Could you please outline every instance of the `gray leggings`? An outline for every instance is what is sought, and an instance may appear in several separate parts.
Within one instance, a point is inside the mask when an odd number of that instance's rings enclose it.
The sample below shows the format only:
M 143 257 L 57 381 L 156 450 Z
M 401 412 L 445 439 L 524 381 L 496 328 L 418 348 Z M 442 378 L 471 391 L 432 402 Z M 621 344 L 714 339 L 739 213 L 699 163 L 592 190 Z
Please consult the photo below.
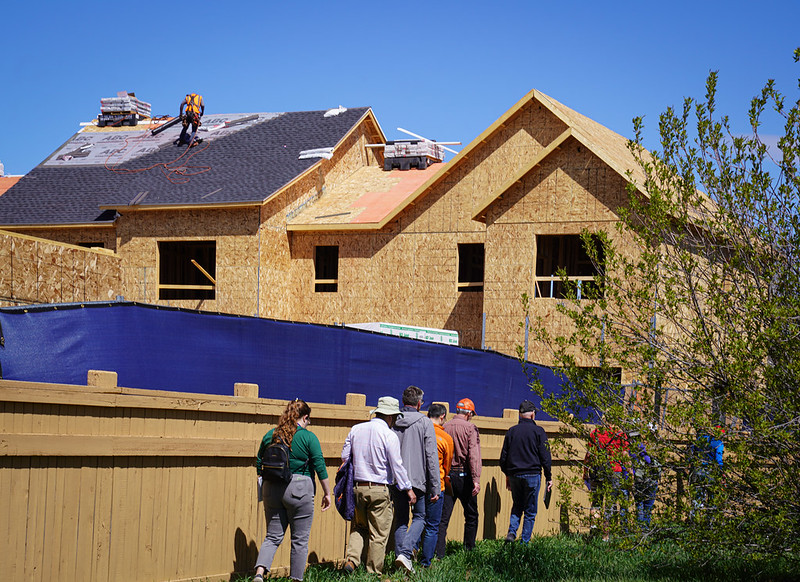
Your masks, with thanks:
M 291 482 L 287 485 L 272 483 L 264 480 L 262 490 L 267 527 L 266 536 L 261 546 L 255 567 L 261 566 L 269 570 L 278 547 L 282 541 L 288 525 L 291 525 L 291 543 L 290 576 L 296 580 L 302 580 L 307 560 L 309 535 L 313 518 L 314 504 L 314 483 L 310 477 L 294 474 Z

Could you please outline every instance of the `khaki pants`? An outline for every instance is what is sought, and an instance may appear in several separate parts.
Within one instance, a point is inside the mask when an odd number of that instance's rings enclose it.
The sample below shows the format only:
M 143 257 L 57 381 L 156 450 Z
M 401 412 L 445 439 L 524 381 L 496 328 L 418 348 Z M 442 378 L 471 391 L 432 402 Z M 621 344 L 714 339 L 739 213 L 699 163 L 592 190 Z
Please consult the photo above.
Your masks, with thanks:
M 393 519 L 393 507 L 388 486 L 379 485 L 363 486 L 354 486 L 356 507 L 355 512 L 351 525 L 346 559 L 358 567 L 365 546 L 367 547 L 366 570 L 371 573 L 381 573 L 383 568 L 387 542 Z

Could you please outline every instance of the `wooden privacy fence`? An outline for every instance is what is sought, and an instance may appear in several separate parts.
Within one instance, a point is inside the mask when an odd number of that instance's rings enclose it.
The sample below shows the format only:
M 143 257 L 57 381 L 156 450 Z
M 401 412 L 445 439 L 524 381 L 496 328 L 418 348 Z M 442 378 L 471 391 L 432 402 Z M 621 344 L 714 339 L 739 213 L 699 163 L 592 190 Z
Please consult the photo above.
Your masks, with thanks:
M 89 371 L 87 387 L 0 380 L 0 570 L 3 580 L 107 581 L 230 580 L 233 573 L 251 573 L 265 530 L 263 507 L 258 503 L 254 457 L 263 434 L 274 426 L 287 400 L 259 399 L 257 385 L 237 384 L 232 397 L 122 388 L 117 386 L 117 373 Z M 507 410 L 502 418 L 475 417 L 480 430 L 484 465 L 479 503 L 479 538 L 504 537 L 512 501 L 497 463 L 505 431 L 518 420 L 516 410 Z M 346 405 L 312 403 L 312 430 L 320 439 L 331 482 L 339 464 L 342 445 L 351 425 L 370 418 L 364 395 L 349 394 Z M 310 538 L 309 562 L 340 562 L 344 556 L 348 525 L 333 508 L 321 513 L 318 500 Z M 535 531 L 543 533 L 559 530 L 558 493 L 555 489 L 549 510 L 541 504 Z M 275 558 L 273 573 L 286 573 L 289 561 L 289 536 Z M 457 505 L 449 530 L 449 539 L 462 539 L 463 514 Z M 558 423 L 541 423 L 549 433 L 559 429 Z M 553 473 L 557 476 L 566 466 L 555 460 Z

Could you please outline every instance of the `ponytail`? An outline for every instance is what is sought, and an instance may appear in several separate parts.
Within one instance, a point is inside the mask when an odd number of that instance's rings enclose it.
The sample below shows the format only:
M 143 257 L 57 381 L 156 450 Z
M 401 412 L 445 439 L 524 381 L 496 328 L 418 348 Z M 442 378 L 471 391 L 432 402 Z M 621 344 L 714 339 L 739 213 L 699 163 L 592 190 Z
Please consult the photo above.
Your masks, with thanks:
M 311 410 L 308 404 L 304 400 L 296 399 L 288 403 L 278 422 L 272 438 L 273 442 L 279 440 L 290 447 L 297 428 L 298 420 L 304 416 L 310 414 Z

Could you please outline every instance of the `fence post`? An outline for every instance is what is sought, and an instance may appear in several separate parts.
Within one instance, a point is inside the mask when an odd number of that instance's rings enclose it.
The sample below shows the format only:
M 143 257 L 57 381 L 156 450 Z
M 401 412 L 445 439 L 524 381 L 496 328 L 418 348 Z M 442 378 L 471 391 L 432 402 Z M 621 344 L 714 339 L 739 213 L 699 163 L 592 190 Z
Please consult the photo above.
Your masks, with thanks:
M 118 375 L 116 372 L 95 370 L 89 370 L 87 376 L 87 385 L 104 389 L 114 389 L 115 391 L 119 391 L 117 384 L 118 382 Z
M 366 407 L 366 395 L 357 393 L 346 393 L 346 405 L 352 407 Z
M 259 388 L 258 384 L 246 383 L 234 383 L 234 397 L 259 398 Z

